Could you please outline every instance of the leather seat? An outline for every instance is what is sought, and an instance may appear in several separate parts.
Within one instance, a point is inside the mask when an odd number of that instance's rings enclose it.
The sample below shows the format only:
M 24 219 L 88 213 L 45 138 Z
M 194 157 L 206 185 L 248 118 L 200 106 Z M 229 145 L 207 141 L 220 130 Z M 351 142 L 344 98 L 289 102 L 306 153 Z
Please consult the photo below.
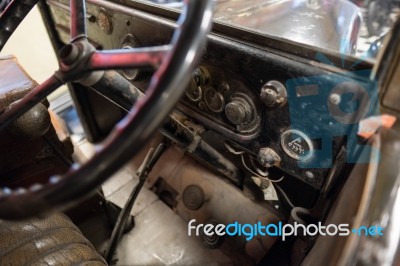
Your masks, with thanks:
M 96 251 L 90 243 L 68 217 L 61 213 L 57 213 L 45 218 L 17 222 L 0 220 L 0 265 L 106 265 L 105 261 Z M 8 131 L 1 132 L 0 141 L 0 181 L 1 185 L 13 187 L 27 187 L 32 179 L 36 183 L 42 183 L 47 182 L 47 177 L 56 174 L 64 172 L 69 168 L 65 166 L 65 157 L 69 160 L 72 150 L 65 147 L 58 137 L 52 125 L 42 136 L 36 135 L 34 139 L 23 136 L 11 136 Z M 21 98 L 38 84 L 26 74 L 14 57 L 0 57 L 0 64 L 0 89 L 0 112 L 6 108 L 13 102 Z M 57 152 L 50 152 L 53 156 L 41 155 L 45 143 L 44 136 L 50 141 L 49 145 L 53 150 L 55 146 L 66 156 L 61 160 Z M 38 122 L 33 120 L 33 124 Z
M 60 213 L 41 219 L 32 219 L 27 221 L 17 222 L 0 220 L 0 265 L 97 265 L 106 265 L 105 261 L 96 251 L 89 241 L 84 237 L 80 231 L 71 221 L 68 217 Z

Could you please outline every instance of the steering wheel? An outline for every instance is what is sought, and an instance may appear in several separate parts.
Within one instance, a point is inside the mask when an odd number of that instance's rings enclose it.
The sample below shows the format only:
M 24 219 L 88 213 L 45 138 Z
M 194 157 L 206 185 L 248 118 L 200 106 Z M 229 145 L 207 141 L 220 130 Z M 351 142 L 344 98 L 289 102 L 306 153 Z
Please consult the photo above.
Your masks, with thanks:
M 86 31 L 86 9 L 84 0 L 70 0 L 71 21 L 70 43 L 64 46 L 59 53 L 59 69 L 54 74 L 19 101 L 14 103 L 0 115 L 0 130 L 4 130 L 11 123 L 42 100 L 59 87 L 68 82 L 79 82 L 86 86 L 95 87 L 96 83 L 101 82 L 105 70 L 110 69 L 137 68 L 147 66 L 151 66 L 157 69 L 153 75 L 145 95 L 138 100 L 123 120 L 118 123 L 108 137 L 97 147 L 97 151 L 93 158 L 81 167 L 73 165 L 67 173 L 62 176 L 54 176 L 49 178 L 47 184 L 36 184 L 28 188 L 11 190 L 7 188 L 0 188 L 0 218 L 11 219 L 19 219 L 26 218 L 53 210 L 66 208 L 92 194 L 98 186 L 121 167 L 128 162 L 158 128 L 180 98 L 191 76 L 191 72 L 200 57 L 199 52 L 206 41 L 206 37 L 210 27 L 212 12 L 212 0 L 186 0 L 170 45 L 142 48 L 112 50 L 108 51 L 97 51 L 88 41 Z M 31 8 L 39 1 L 36 0 L 12 1 L 0 16 L 0 50 Z

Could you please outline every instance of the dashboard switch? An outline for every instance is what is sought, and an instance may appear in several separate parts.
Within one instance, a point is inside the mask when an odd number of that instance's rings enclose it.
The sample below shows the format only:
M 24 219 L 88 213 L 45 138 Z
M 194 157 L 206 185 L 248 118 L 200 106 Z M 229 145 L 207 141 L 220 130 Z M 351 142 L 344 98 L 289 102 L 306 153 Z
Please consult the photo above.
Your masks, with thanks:
M 235 125 L 247 124 L 247 123 L 251 122 L 252 116 L 252 108 L 250 104 L 245 100 L 241 98 L 237 98 L 228 103 L 225 107 L 225 114 L 229 121 Z
M 273 107 L 277 107 L 285 102 L 287 98 L 287 94 L 285 86 L 281 83 L 273 80 L 267 83 L 261 88 L 260 97 L 265 106 L 273 108 Z
M 257 158 L 259 163 L 265 167 L 269 168 L 273 166 L 278 165 L 280 164 L 281 160 L 280 156 L 272 149 L 270 148 L 261 148 L 258 153 L 258 154 Z

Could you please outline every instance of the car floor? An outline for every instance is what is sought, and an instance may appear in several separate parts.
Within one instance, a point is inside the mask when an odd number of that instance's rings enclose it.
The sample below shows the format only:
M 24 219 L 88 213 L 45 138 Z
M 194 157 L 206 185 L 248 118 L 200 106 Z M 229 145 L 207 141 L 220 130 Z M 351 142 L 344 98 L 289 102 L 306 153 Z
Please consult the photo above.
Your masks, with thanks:
M 183 220 L 151 191 L 145 186 L 141 191 L 131 212 L 135 220 L 135 224 L 134 228 L 123 236 L 119 244 L 114 257 L 114 263 L 117 265 L 168 265 L 172 264 L 185 265 L 221 265 L 232 264 L 230 259 L 217 249 L 212 250 L 205 247 L 201 242 L 201 238 L 187 235 L 187 223 Z M 132 165 L 127 165 L 115 174 L 101 187 L 105 198 L 109 201 L 122 208 L 127 200 L 138 180 Z M 111 233 L 107 218 L 104 214 L 99 214 L 78 225 L 86 237 L 95 245 L 99 252 L 103 254 L 108 244 L 108 239 Z M 78 151 L 75 157 L 82 163 L 93 155 L 94 151 L 94 146 L 85 139 L 76 144 Z

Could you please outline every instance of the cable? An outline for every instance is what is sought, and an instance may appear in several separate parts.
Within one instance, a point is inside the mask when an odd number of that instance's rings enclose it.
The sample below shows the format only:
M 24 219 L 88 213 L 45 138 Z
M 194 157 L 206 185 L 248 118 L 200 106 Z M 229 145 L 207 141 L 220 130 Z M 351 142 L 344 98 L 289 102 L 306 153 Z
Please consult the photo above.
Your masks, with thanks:
M 284 198 L 286 202 L 291 208 L 295 208 L 295 206 L 292 202 L 287 195 L 279 185 L 274 186 L 277 188 Z

